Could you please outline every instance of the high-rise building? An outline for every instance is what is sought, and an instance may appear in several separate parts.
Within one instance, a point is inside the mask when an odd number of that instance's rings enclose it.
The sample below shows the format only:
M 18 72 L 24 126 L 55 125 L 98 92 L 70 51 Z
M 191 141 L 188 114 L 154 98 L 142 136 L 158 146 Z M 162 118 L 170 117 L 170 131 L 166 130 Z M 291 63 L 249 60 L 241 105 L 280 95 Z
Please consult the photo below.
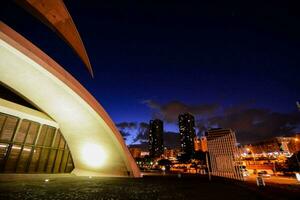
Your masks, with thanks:
M 163 121 L 159 120 L 160 119 L 150 120 L 149 135 L 149 151 L 150 157 L 157 157 L 161 156 L 164 152 L 163 139 Z
M 194 116 L 188 113 L 180 115 L 179 114 L 178 120 L 179 118 L 179 130 L 180 134 L 181 148 L 183 153 L 188 155 L 192 155 L 194 152 L 194 139 L 196 135 L 195 132 L 195 121 Z
M 207 150 L 207 141 L 206 137 L 199 137 L 201 138 L 195 137 L 194 140 L 194 147 L 195 151 L 199 151 L 206 152 Z

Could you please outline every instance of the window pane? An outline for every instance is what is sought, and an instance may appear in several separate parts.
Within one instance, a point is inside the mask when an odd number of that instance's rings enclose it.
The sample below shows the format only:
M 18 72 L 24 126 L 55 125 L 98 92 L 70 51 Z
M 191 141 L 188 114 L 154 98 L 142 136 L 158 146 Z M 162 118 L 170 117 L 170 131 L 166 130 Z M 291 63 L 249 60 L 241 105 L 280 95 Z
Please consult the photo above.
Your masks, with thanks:
M 66 166 L 69 153 L 68 149 L 67 151 L 66 149 L 64 152 L 62 161 L 60 171 L 62 174 L 65 170 L 65 168 Z
M 46 139 L 44 143 L 44 146 L 48 147 L 52 147 L 51 146 L 55 132 L 56 129 L 52 127 L 49 127 L 47 131 Z
M 74 168 L 73 164 L 72 157 L 70 154 L 69 156 L 66 169 L 65 173 L 70 173 Z
M 48 173 L 52 173 L 52 169 L 54 162 L 54 161 L 56 154 L 57 150 L 51 150 L 49 158 L 47 165 L 46 173 L 47 172 Z
M 59 173 L 59 170 L 62 157 L 63 153 L 63 150 L 58 150 L 55 162 L 54 171 L 52 172 L 56 173 Z
M 9 145 L 8 144 L 0 143 L 0 169 L 4 169 L 2 168 L 4 163 L 3 162 L 5 157 L 7 153 L 7 150 Z
M 41 150 L 41 148 L 35 148 L 32 159 L 31 158 L 31 162 L 29 168 L 29 172 L 36 172 L 36 165 L 37 165 Z
M 37 123 L 33 122 L 32 121 L 26 138 L 26 142 L 24 143 L 29 144 L 33 144 L 38 132 L 39 128 L 40 125 Z
M 27 132 L 30 125 L 30 122 L 26 120 L 22 120 L 20 127 L 17 132 L 16 135 L 14 142 L 16 142 L 23 143 Z
M 6 115 L 5 115 L 1 113 L 0 114 L 0 134 L 5 121 Z
M 44 172 L 45 170 L 45 165 L 47 161 L 50 150 L 51 149 L 46 149 L 45 147 L 42 151 L 39 164 L 38 166 L 38 170 L 36 171 L 40 172 Z
M 21 147 L 22 146 L 17 145 L 13 145 L 7 161 L 5 166 L 5 170 L 3 171 L 8 172 L 15 172 L 16 163 L 20 153 Z
M 49 126 L 43 125 L 41 132 L 38 139 L 37 145 L 42 146 L 43 145 L 46 134 L 48 127 Z
M 26 170 L 27 165 L 30 154 L 32 150 L 32 147 L 26 146 L 24 146 L 22 151 L 20 159 L 18 163 L 17 170 L 17 172 L 25 172 Z
M 60 131 L 58 131 L 56 136 L 55 139 L 53 147 L 56 148 L 58 148 L 61 136 L 61 135 Z
M 0 138 L 0 140 L 5 141 L 11 141 L 11 139 L 13 135 L 13 133 L 16 127 L 18 120 L 18 118 L 13 117 L 9 116 L 8 117 L 4 125 Z
M 61 140 L 60 141 L 59 148 L 64 149 L 65 145 L 65 141 L 62 135 L 61 136 Z

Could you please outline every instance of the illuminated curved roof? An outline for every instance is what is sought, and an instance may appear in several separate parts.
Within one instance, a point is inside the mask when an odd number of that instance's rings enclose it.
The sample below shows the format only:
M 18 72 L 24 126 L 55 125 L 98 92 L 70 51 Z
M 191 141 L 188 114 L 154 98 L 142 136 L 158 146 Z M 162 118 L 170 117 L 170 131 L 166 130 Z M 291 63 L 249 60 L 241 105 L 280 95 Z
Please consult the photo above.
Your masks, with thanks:
M 69 45 L 81 59 L 92 76 L 93 76 L 93 71 L 86 50 L 82 41 L 79 33 L 63 1 L 64 0 L 16 0 L 17 3 L 23 7 L 33 15 L 57 33 L 62 39 L 66 41 Z
M 0 81 L 10 87 L 29 100 L 57 122 L 61 131 L 65 138 L 72 154 L 75 167 L 73 173 L 77 175 L 90 175 L 127 176 L 129 171 L 131 176 L 139 177 L 140 173 L 124 142 L 123 138 L 106 112 L 93 96 L 75 79 L 52 59 L 39 49 L 27 40 L 0 21 Z

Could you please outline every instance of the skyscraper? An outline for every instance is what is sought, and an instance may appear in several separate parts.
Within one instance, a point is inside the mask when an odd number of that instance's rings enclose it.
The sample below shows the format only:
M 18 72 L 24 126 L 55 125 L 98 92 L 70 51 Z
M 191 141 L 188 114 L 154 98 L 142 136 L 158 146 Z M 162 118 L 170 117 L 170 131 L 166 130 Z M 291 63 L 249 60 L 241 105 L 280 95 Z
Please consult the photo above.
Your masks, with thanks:
M 180 134 L 181 146 L 182 152 L 190 156 L 194 153 L 194 147 L 195 129 L 195 121 L 194 116 L 188 113 L 184 113 L 186 114 L 179 115 L 178 120 L 179 118 L 179 130 Z
M 149 153 L 150 157 L 158 157 L 162 155 L 164 151 L 163 140 L 163 121 L 159 120 L 160 119 L 150 120 L 149 137 Z

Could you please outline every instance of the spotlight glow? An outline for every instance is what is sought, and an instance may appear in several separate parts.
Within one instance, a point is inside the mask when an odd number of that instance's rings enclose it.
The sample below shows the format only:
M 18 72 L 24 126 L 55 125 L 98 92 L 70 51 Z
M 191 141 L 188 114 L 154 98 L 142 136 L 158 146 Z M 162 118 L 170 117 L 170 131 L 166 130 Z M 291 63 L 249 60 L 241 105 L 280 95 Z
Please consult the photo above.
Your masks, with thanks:
M 83 147 L 82 156 L 86 164 L 92 167 L 98 167 L 103 165 L 107 157 L 107 155 L 105 151 L 99 146 L 95 144 L 87 144 Z

